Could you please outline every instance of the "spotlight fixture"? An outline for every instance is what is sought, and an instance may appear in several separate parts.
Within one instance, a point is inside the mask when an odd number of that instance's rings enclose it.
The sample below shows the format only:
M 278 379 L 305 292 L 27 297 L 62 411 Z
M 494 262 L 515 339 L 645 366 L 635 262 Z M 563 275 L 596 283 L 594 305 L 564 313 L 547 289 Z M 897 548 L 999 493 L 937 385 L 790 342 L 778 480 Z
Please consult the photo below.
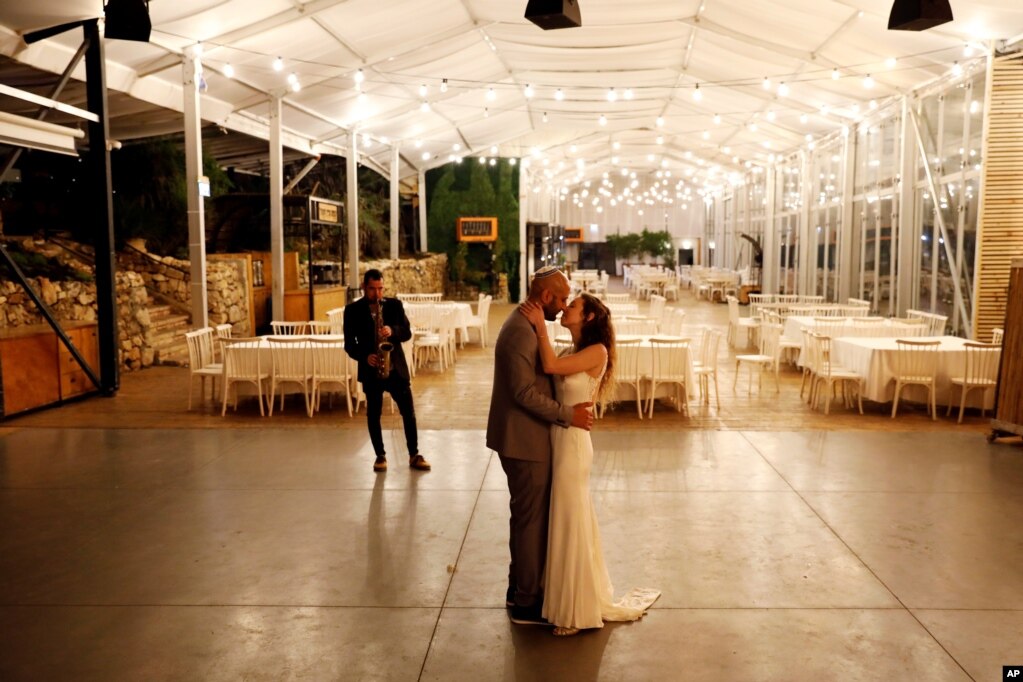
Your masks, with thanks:
M 151 21 L 149 15 L 148 0 L 109 0 L 104 7 L 105 26 L 104 34 L 107 39 L 118 39 L 142 42 L 149 42 L 151 30 Z
M 953 20 L 953 15 L 949 0 L 894 0 L 889 17 L 888 30 L 923 31 Z
M 580 9 L 577 0 L 529 0 L 526 7 L 525 18 L 532 22 L 544 30 L 549 30 L 578 27 L 582 25 Z

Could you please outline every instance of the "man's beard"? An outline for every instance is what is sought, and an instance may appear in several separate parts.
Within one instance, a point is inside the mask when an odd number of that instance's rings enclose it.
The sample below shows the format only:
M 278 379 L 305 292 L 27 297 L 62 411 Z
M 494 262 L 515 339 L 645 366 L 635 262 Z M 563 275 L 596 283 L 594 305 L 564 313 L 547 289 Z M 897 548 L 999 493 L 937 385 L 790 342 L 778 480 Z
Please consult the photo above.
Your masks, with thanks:
M 543 307 L 544 316 L 545 320 L 550 321 L 556 321 L 557 315 L 561 310 L 553 304 L 544 304 Z

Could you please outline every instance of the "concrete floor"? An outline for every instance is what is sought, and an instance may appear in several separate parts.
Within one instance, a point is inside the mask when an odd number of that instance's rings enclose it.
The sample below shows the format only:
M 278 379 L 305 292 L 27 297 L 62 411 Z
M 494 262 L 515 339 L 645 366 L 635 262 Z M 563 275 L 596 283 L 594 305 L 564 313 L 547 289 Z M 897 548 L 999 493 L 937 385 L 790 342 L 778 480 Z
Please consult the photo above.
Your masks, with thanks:
M 730 376 L 722 381 L 722 410 L 699 405 L 688 418 L 667 407 L 641 423 L 628 408 L 597 423 L 592 481 L 610 573 L 620 593 L 633 586 L 661 588 L 663 595 L 644 619 L 562 639 L 545 629 L 511 625 L 503 607 L 507 557 L 507 494 L 499 462 L 484 446 L 485 402 L 469 396 L 489 388 L 493 351 L 467 348 L 453 372 L 420 374 L 416 387 L 423 453 L 435 464 L 432 473 L 402 467 L 400 418 L 384 413 L 392 469 L 376 476 L 363 418 L 336 412 L 307 419 L 297 407 L 262 421 L 252 404 L 222 419 L 212 403 L 186 414 L 187 369 L 127 374 L 118 398 L 85 401 L 9 421 L 0 433 L 0 679 L 6 680 L 910 680 L 1001 680 L 1001 665 L 1023 664 L 1023 450 L 1018 443 L 987 444 L 981 416 L 933 421 L 917 408 L 893 421 L 879 404 L 864 417 L 844 408 L 827 418 L 798 401 L 798 372 L 788 370 L 780 393 L 732 394 Z M 686 301 L 698 323 L 720 323 L 724 307 Z
M 499 463 L 485 448 L 483 431 L 427 431 L 421 439 L 436 468 L 430 473 L 413 472 L 394 461 L 385 476 L 371 472 L 371 448 L 363 434 L 313 425 L 305 429 L 211 430 L 19 429 L 0 437 L 0 679 L 108 680 L 205 679 L 499 680 L 526 679 L 998 680 L 1002 665 L 1023 662 L 1023 454 L 1017 446 L 985 443 L 976 433 L 662 432 L 596 431 L 593 481 L 609 568 L 620 592 L 631 586 L 658 586 L 664 594 L 644 620 L 557 640 L 545 629 L 512 625 L 503 607 L 506 564 L 507 496 Z

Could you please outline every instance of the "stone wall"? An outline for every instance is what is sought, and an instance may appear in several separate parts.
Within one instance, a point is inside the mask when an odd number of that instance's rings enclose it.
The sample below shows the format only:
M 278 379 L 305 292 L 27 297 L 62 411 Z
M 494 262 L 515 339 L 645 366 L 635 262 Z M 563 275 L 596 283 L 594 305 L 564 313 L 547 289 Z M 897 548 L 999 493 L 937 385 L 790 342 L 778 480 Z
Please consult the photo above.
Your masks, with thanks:
M 142 277 L 135 272 L 118 272 L 116 276 L 116 296 L 119 320 L 119 345 L 122 368 L 132 370 L 153 364 L 154 351 L 151 345 L 150 319 L 146 303 L 148 296 Z M 97 318 L 96 307 L 96 287 L 95 282 L 71 281 L 52 281 L 46 277 L 28 278 L 30 283 L 60 322 L 95 322 Z M 32 301 L 18 283 L 0 279 L 0 327 L 45 324 L 45 320 Z
M 364 273 L 371 268 L 380 269 L 384 276 L 385 296 L 393 297 L 398 293 L 445 293 L 448 280 L 448 260 L 446 254 L 428 254 L 420 258 L 407 258 L 396 260 L 360 261 L 357 284 L 361 285 Z
M 251 336 L 249 308 L 248 263 L 244 258 L 219 258 L 215 260 L 208 260 L 206 266 L 208 317 L 210 326 L 227 322 L 233 324 L 235 336 Z M 175 303 L 184 311 L 190 311 L 190 261 L 145 253 L 133 248 L 128 248 L 118 256 L 121 266 L 140 273 L 150 290 Z

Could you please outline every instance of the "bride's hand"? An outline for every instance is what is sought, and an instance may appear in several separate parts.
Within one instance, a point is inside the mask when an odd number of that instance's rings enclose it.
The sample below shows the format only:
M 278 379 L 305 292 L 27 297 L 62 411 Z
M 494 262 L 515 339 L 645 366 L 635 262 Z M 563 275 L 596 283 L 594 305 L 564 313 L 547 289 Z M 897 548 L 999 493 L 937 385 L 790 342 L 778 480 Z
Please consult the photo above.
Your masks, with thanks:
M 546 326 L 542 307 L 536 303 L 531 301 L 527 301 L 519 305 L 519 312 L 527 318 L 536 331 Z

